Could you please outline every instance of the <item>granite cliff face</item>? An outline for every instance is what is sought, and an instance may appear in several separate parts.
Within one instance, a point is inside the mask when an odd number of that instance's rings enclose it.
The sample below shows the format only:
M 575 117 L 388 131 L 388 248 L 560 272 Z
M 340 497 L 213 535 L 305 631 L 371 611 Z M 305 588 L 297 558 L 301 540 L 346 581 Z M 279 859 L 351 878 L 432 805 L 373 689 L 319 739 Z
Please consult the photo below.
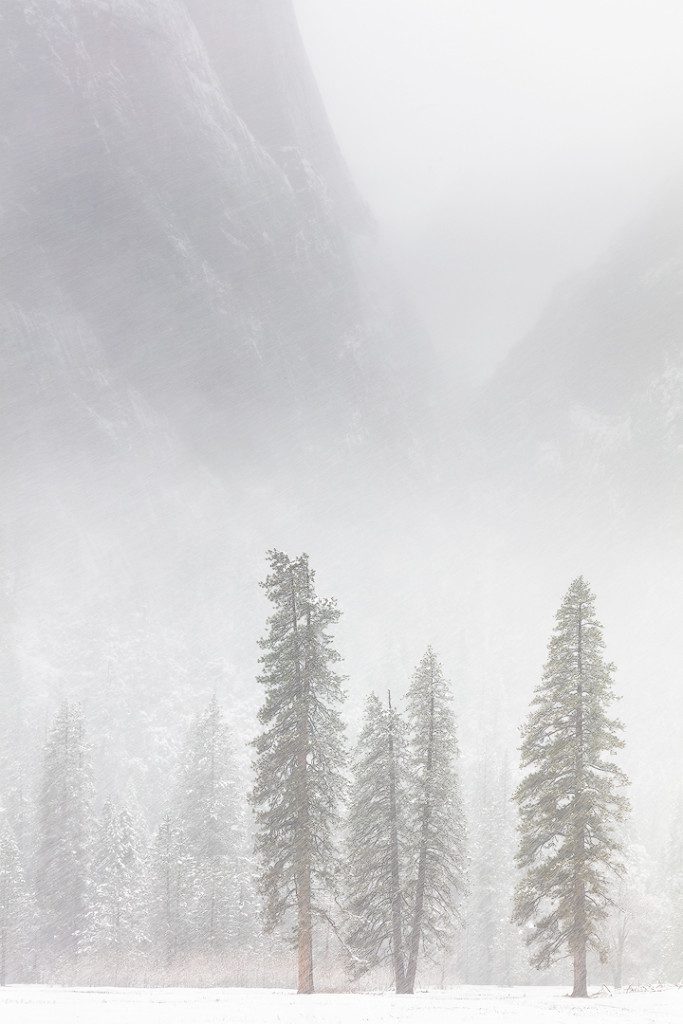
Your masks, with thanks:
M 78 375 L 85 343 L 92 368 L 119 393 L 134 390 L 201 448 L 226 448 L 224 431 L 229 431 L 231 451 L 253 457 L 256 449 L 269 450 L 275 429 L 304 445 L 316 435 L 333 444 L 370 436 L 400 391 L 401 369 L 415 347 L 392 330 L 390 307 L 371 282 L 367 214 L 349 178 L 312 79 L 289 0 L 261 3 L 167 0 L 10 0 L 2 7 L 2 94 L 9 99 L 0 115 L 4 164 L 2 214 L 4 315 L 17 360 L 38 360 L 49 384 L 64 368 L 50 365 L 53 359 L 71 361 Z M 29 402 L 33 386 L 30 377 L 16 382 Z M 34 324 L 33 334 L 20 340 L 27 316 Z
M 215 685 L 217 662 L 225 655 L 227 621 L 239 607 L 242 618 L 232 656 L 251 648 L 261 615 L 252 618 L 264 547 L 285 543 L 313 500 L 319 508 L 388 452 L 399 460 L 421 430 L 421 382 L 430 371 L 430 358 L 384 277 L 375 249 L 372 221 L 347 172 L 307 61 L 289 0 L 8 0 L 0 5 L 0 257 L 0 419 L 3 495 L 0 510 L 5 681 L 0 689 L 13 712 L 5 724 L 31 720 L 31 702 L 74 691 L 112 724 L 127 705 L 156 707 L 162 721 L 169 693 Z M 98 696 L 107 667 L 120 698 Z M 169 679 L 169 652 L 177 644 L 177 665 L 196 665 Z M 150 735 L 141 728 L 130 741 L 144 746 Z M 344 517 L 356 516 L 354 500 L 348 498 Z

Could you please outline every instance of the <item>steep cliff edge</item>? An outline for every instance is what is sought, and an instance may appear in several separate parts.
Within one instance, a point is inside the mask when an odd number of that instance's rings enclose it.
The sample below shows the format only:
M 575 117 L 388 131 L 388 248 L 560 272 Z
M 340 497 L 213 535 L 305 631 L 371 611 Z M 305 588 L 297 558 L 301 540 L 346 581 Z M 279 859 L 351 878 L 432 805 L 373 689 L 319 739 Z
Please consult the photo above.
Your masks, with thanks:
M 389 321 L 391 301 L 376 300 L 367 263 L 360 267 L 358 231 L 369 223 L 337 148 L 306 60 L 289 2 L 184 4 L 183 0 L 8 0 L 0 12 L 3 104 L 0 125 L 5 173 L 0 213 L 3 243 L 2 299 L 13 309 L 45 317 L 45 353 L 52 348 L 47 323 L 65 307 L 86 321 L 100 350 L 102 372 L 118 385 L 137 389 L 200 447 L 229 449 L 252 457 L 270 447 L 273 431 L 291 433 L 298 445 L 317 434 L 323 443 L 340 444 L 371 434 L 380 419 L 399 413 L 404 361 L 423 358 Z
M 254 615 L 262 553 L 269 544 L 285 545 L 316 504 L 321 527 L 333 535 L 337 520 L 356 521 L 358 489 L 370 487 L 384 462 L 391 477 L 423 427 L 420 381 L 431 365 L 423 340 L 382 278 L 369 216 L 350 179 L 310 72 L 289 0 L 201 3 L 188 0 L 6 0 L 0 6 L 0 437 L 0 586 L 2 666 L 3 727 L 11 738 L 19 722 L 32 729 L 38 708 L 59 693 L 77 693 L 101 728 L 142 755 L 151 736 L 142 723 L 126 740 L 125 708 L 137 720 L 143 707 L 155 707 L 159 721 L 175 721 L 176 694 L 213 686 L 228 643 L 236 665 L 248 663 L 258 620 Z M 102 673 L 110 671 L 110 684 L 102 695 Z

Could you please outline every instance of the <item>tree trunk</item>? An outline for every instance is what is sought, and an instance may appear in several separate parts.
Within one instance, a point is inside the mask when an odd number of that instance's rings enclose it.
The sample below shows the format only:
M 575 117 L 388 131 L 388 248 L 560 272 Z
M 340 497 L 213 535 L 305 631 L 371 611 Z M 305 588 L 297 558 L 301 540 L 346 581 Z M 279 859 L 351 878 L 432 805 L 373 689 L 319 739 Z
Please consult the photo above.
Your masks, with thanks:
M 313 978 L 312 912 L 311 903 L 310 872 L 302 867 L 298 874 L 297 890 L 298 960 L 298 994 L 309 994 L 314 991 Z
M 587 998 L 587 915 L 585 881 L 585 813 L 583 795 L 584 786 L 583 715 L 583 677 L 582 642 L 583 606 L 579 605 L 577 641 L 577 665 L 578 671 L 577 690 L 575 782 L 574 805 L 574 845 L 573 868 L 574 876 L 572 946 L 574 980 L 572 998 Z
M 391 870 L 392 934 L 392 947 L 395 985 L 396 993 L 403 994 L 408 992 L 405 974 L 403 946 L 402 895 L 400 880 L 397 811 L 396 796 L 396 770 L 393 731 L 393 717 L 390 692 L 388 698 L 389 720 L 389 794 L 390 816 Z
M 586 998 L 588 994 L 587 989 L 586 945 L 586 944 L 585 938 L 578 940 L 573 953 L 574 981 L 573 990 L 571 994 L 573 998 Z
M 308 686 L 306 671 L 302 671 L 294 572 L 291 568 L 291 599 L 295 657 L 295 680 L 298 697 L 297 760 L 297 842 L 296 860 L 297 936 L 298 958 L 298 994 L 309 994 L 314 991 L 313 974 L 313 957 L 310 818 L 308 787 L 308 765 L 309 729 Z M 310 611 L 307 611 L 307 624 L 310 628 Z
M 406 991 L 411 994 L 414 992 L 422 928 L 428 851 L 429 825 L 431 812 L 430 795 L 433 755 L 434 721 L 434 699 L 432 691 L 430 703 L 430 718 L 425 775 L 425 779 L 417 879 L 414 910 L 410 940 L 410 948 L 406 981 Z

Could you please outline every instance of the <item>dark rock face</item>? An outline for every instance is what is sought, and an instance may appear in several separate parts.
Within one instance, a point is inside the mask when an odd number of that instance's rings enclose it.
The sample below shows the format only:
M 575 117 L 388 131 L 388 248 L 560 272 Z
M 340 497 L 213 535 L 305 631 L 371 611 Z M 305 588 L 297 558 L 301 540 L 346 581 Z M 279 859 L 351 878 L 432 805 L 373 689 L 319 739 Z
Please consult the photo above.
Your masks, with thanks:
M 254 611 L 265 546 L 286 543 L 317 502 L 321 531 L 329 531 L 330 491 L 352 524 L 359 512 L 344 479 L 368 480 L 376 463 L 387 461 L 392 475 L 414 436 L 421 435 L 421 382 L 431 363 L 413 326 L 382 276 L 370 218 L 348 175 L 308 65 L 289 0 L 5 0 L 0 6 L 0 366 L 0 648 L 2 666 L 0 748 L 16 751 L 15 727 L 33 729 L 56 693 L 76 693 L 112 740 L 111 750 L 126 742 L 141 760 L 159 721 L 174 729 L 201 689 L 212 686 L 228 645 L 236 664 L 246 664 L 261 618 Z M 103 777 L 126 760 L 111 754 Z M 151 733 L 144 724 L 145 708 L 153 708 Z
M 187 7 L 232 107 L 256 139 L 284 172 L 298 197 L 309 204 L 319 190 L 311 187 L 316 177 L 328 205 L 333 207 L 342 223 L 362 227 L 368 224 L 368 214 L 351 180 L 328 120 L 302 44 L 291 0 L 187 0 Z
M 267 447 L 275 427 L 342 443 L 351 431 L 370 431 L 378 410 L 398 392 L 396 364 L 411 356 L 412 342 L 398 343 L 367 282 L 367 266 L 359 271 L 358 234 L 370 225 L 334 140 L 305 56 L 290 3 L 159 0 L 40 0 L 8 0 L 1 11 L 3 111 L 0 115 L 5 176 L 2 216 L 5 316 L 40 314 L 45 327 L 17 347 L 44 346 L 38 358 L 49 378 L 50 351 L 71 343 L 57 324 L 76 316 L 91 336 L 91 358 L 114 387 L 135 388 L 196 444 L 225 446 L 224 430 L 234 454 Z M 73 353 L 74 373 L 82 361 Z

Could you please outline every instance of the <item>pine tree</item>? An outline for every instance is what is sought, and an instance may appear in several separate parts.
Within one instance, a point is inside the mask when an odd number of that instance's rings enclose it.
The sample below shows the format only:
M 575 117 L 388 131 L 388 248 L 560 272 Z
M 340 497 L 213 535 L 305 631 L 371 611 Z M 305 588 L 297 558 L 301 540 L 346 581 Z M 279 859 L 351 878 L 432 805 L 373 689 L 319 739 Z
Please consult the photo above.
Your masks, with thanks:
M 278 551 L 269 552 L 270 573 L 263 585 L 273 609 L 262 645 L 260 681 L 267 695 L 258 716 L 263 730 L 254 743 L 256 751 L 256 780 L 252 798 L 256 809 L 257 836 L 256 847 L 261 866 L 260 879 L 268 929 L 285 922 L 292 924 L 298 957 L 298 990 L 303 993 L 313 992 L 313 926 L 315 917 L 327 918 L 324 900 L 337 888 L 338 862 L 335 839 L 344 780 L 345 738 L 339 709 L 344 697 L 341 678 L 334 669 L 340 657 L 333 648 L 329 630 L 341 616 L 334 601 L 317 598 L 307 555 L 292 560 Z
M 30 791 L 31 787 L 26 781 L 26 776 L 30 778 L 28 765 L 17 762 L 12 766 L 11 780 L 4 790 L 3 807 L 6 818 L 17 845 L 20 858 L 26 874 L 29 865 L 34 835 L 34 824 L 35 810 Z
M 452 695 L 434 651 L 429 647 L 414 674 L 408 694 L 408 709 L 412 762 L 412 833 L 414 838 L 412 893 L 412 910 L 406 978 L 408 992 L 414 991 L 420 949 L 429 955 L 446 951 L 460 920 L 459 908 L 465 887 L 465 827 L 456 765 L 458 750 L 455 720 L 452 708 Z
M 188 952 L 194 944 L 194 908 L 196 904 L 195 879 L 186 836 L 182 827 L 176 818 L 168 812 L 160 823 L 153 846 L 151 856 L 149 888 L 150 910 L 150 925 L 153 949 L 162 957 L 164 964 L 168 967 L 180 956 Z
M 665 943 L 667 912 L 667 895 L 658 883 L 656 866 L 646 848 L 631 841 L 623 844 L 625 872 L 617 881 L 612 895 L 613 905 L 604 932 L 613 984 L 620 989 L 625 981 L 639 983 L 661 981 L 662 967 L 665 962 Z
M 586 952 L 591 948 L 605 956 L 601 933 L 610 905 L 610 876 L 621 871 L 621 850 L 617 830 L 628 808 L 623 789 L 628 780 L 612 758 L 623 745 L 620 722 L 607 716 L 614 698 L 612 678 L 615 667 L 604 661 L 602 627 L 596 618 L 593 594 L 581 576 L 572 583 L 558 612 L 541 683 L 534 693 L 531 712 L 523 731 L 522 769 L 528 772 L 515 793 L 520 815 L 520 839 L 517 862 L 524 874 L 516 892 L 515 921 L 531 927 L 528 942 L 535 950 L 531 962 L 538 968 L 546 968 L 569 953 L 574 963 L 573 997 L 587 996 Z
M 466 973 L 467 981 L 476 984 L 513 984 L 525 967 L 524 946 L 518 929 L 511 922 L 514 881 L 514 863 L 515 825 L 506 757 L 500 766 L 493 755 L 487 753 L 482 757 L 469 800 L 471 827 L 468 844 L 471 858 L 465 934 L 467 960 Z
M 36 860 L 36 890 L 42 927 L 43 948 L 49 957 L 68 960 L 77 954 L 82 947 L 87 921 L 90 856 L 92 787 L 88 754 L 85 742 L 83 716 L 78 706 L 65 701 L 57 713 L 47 738 L 38 802 L 38 834 Z
M 683 984 L 683 793 L 679 792 L 677 804 L 674 808 L 664 856 L 664 886 L 667 908 L 667 919 L 664 929 L 665 934 L 664 949 L 664 968 L 667 980 L 678 985 Z
M 26 968 L 33 933 L 35 912 L 32 897 L 29 891 L 21 862 L 19 849 L 12 830 L 5 814 L 0 811 L 0 985 L 5 986 L 8 975 L 16 978 Z
M 97 824 L 93 843 L 92 878 L 88 936 L 90 949 L 97 956 L 105 957 L 113 969 L 115 984 L 121 966 L 140 957 L 148 944 L 147 909 L 145 895 L 145 847 L 141 826 L 127 808 L 120 809 L 111 801 L 106 801 Z
M 180 770 L 175 804 L 184 838 L 194 897 L 192 911 L 194 944 L 199 951 L 223 951 L 231 944 L 241 943 L 246 939 L 248 906 L 244 906 L 250 872 L 246 845 L 247 831 L 245 818 L 238 796 L 239 784 L 233 757 L 233 746 L 223 713 L 214 694 L 208 705 L 197 717 L 191 728 Z
M 356 977 L 388 961 L 392 964 L 396 992 L 406 992 L 404 942 L 404 922 L 407 910 L 405 889 L 408 849 L 406 829 L 407 794 L 406 787 L 408 773 L 406 728 L 401 718 L 392 707 L 390 695 L 387 709 L 373 693 L 367 700 L 363 725 L 355 754 L 346 846 L 349 929 L 348 945 L 352 958 L 352 972 Z

